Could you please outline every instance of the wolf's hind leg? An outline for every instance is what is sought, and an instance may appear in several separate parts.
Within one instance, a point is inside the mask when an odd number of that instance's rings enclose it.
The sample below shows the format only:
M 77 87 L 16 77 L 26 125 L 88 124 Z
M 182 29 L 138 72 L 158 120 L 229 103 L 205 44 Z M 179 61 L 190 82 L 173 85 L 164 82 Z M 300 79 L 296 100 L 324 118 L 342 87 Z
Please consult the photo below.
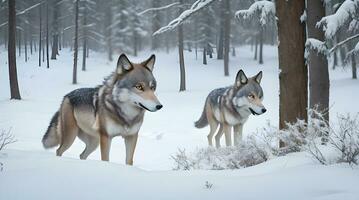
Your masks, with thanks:
M 216 148 L 220 148 L 221 144 L 220 146 L 220 140 L 223 134 L 223 125 L 224 124 L 220 123 L 220 126 L 218 131 L 215 137 L 216 144 Z
M 98 147 L 99 143 L 99 137 L 94 137 L 96 136 L 89 135 L 80 130 L 78 134 L 79 138 L 86 144 L 86 146 L 84 150 L 80 155 L 80 159 L 84 160 Z
M 218 127 L 218 122 L 217 122 L 213 120 L 211 120 L 210 122 L 209 120 L 210 130 L 210 131 L 207 137 L 209 146 L 213 146 L 212 141 L 214 135 Z
M 60 115 L 61 119 L 61 126 L 62 136 L 60 145 L 56 153 L 57 156 L 62 156 L 62 155 L 73 143 L 79 131 L 79 128 L 75 119 L 73 112 L 73 108 L 71 104 L 68 99 L 65 98 L 62 104 L 61 109 Z

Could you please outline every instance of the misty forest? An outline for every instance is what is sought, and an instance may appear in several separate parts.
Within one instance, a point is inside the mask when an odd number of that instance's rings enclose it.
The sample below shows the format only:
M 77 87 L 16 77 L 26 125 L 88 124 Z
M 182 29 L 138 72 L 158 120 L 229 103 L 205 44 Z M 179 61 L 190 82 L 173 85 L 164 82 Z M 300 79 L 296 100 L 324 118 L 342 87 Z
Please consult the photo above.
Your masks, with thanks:
M 359 64 L 359 0 L 0 0 L 0 199 L 145 199 L 219 199 L 358 199 L 359 167 L 359 85 L 357 68 Z

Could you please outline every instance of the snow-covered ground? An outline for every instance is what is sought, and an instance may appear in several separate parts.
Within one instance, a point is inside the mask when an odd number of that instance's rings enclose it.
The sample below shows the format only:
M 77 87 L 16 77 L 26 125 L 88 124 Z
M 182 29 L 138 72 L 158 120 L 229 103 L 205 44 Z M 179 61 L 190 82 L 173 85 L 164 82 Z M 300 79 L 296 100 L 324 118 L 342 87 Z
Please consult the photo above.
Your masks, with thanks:
M 253 167 L 237 170 L 211 171 L 171 171 L 173 164 L 171 157 L 179 148 L 188 151 L 207 146 L 208 129 L 195 129 L 193 123 L 200 116 L 206 96 L 212 89 L 232 84 L 237 70 L 242 68 L 248 76 L 252 76 L 262 69 L 264 73 L 262 84 L 265 98 L 264 103 L 268 112 L 260 116 L 251 116 L 244 128 L 244 136 L 265 125 L 268 119 L 273 125 L 278 123 L 278 67 L 276 47 L 265 46 L 264 65 L 259 65 L 252 59 L 253 54 L 248 47 L 237 47 L 237 57 L 231 57 L 229 78 L 223 76 L 223 61 L 209 59 L 207 66 L 202 65 L 200 56 L 196 61 L 194 53 L 186 52 L 185 57 L 187 80 L 187 91 L 179 93 L 179 70 L 176 50 L 169 54 L 158 52 L 154 71 L 158 84 L 158 96 L 164 107 L 156 113 L 146 113 L 145 120 L 141 130 L 134 161 L 134 167 L 124 166 L 125 151 L 122 138 L 113 139 L 110 163 L 98 161 L 100 157 L 99 148 L 90 156 L 87 162 L 77 158 L 85 146 L 79 139 L 61 158 L 55 156 L 55 149 L 47 151 L 42 148 L 41 139 L 53 114 L 58 108 L 63 96 L 75 88 L 97 86 L 115 67 L 115 61 L 109 64 L 105 54 L 91 52 L 86 73 L 79 70 L 78 76 L 79 84 L 72 86 L 72 54 L 67 50 L 61 51 L 57 61 L 51 61 L 50 69 L 38 66 L 35 54 L 27 64 L 21 56 L 17 62 L 20 89 L 23 100 L 19 101 L 9 100 L 9 92 L 7 64 L 7 54 L 0 50 L 0 129 L 9 130 L 16 136 L 17 141 L 0 154 L 0 160 L 4 165 L 0 175 L 0 199 L 75 199 L 79 198 L 96 199 L 145 199 L 198 199 L 202 198 L 215 199 L 221 198 L 234 199 L 359 199 L 359 192 L 356 187 L 359 182 L 359 170 L 345 165 L 320 166 L 304 153 L 291 154 Z M 350 72 L 339 68 L 335 71 L 330 71 L 331 81 L 330 99 L 332 119 L 339 113 L 359 113 L 357 102 L 359 81 L 350 80 Z M 149 56 L 151 52 L 144 52 L 135 58 L 129 57 L 136 61 L 141 61 Z M 213 185 L 211 189 L 206 189 L 205 185 L 206 181 Z

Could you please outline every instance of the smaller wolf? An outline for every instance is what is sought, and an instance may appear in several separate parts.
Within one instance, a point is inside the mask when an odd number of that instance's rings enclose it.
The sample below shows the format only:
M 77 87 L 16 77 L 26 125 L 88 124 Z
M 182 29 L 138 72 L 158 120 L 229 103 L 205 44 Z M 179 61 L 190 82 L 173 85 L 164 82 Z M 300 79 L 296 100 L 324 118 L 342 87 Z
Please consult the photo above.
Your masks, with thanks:
M 142 63 L 133 63 L 129 61 L 126 55 L 122 54 L 118 60 L 116 70 L 111 75 L 107 77 L 102 85 L 94 88 L 81 88 L 73 91 L 66 95 L 62 101 L 60 109 L 56 112 L 51 121 L 47 131 L 43 137 L 42 141 L 44 148 L 51 148 L 59 145 L 56 154 L 60 156 L 72 145 L 77 135 L 86 145 L 86 147 L 79 157 L 85 160 L 97 147 L 100 143 L 101 153 L 101 159 L 105 161 L 109 160 L 110 147 L 112 138 L 116 136 L 121 136 L 125 139 L 126 155 L 126 164 L 132 165 L 139 130 L 143 122 L 145 110 L 153 112 L 163 108 L 155 95 L 156 85 L 156 81 L 152 73 L 155 61 L 154 55 Z
M 234 86 L 216 89 L 210 92 L 206 99 L 204 108 L 201 116 L 199 120 L 195 122 L 195 128 L 203 128 L 209 124 L 210 128 L 210 132 L 207 137 L 209 145 L 212 146 L 212 138 L 219 125 L 220 126 L 216 136 L 215 135 L 216 147 L 220 148 L 220 139 L 224 132 L 225 136 L 226 146 L 232 146 L 231 135 L 231 129 L 233 126 L 234 132 L 234 145 L 238 145 L 242 136 L 243 125 L 247 120 L 250 114 L 258 115 L 265 113 L 267 109 L 262 105 L 263 97 L 263 91 L 260 84 L 263 74 L 261 70 L 256 76 L 248 79 L 243 71 L 239 70 L 236 77 Z

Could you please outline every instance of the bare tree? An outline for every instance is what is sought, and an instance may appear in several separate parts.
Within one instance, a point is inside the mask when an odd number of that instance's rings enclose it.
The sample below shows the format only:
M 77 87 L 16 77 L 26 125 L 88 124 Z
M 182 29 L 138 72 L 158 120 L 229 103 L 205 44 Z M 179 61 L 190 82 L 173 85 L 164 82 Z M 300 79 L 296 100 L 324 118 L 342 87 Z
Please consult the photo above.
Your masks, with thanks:
M 46 56 L 47 68 L 49 68 L 49 4 L 47 0 L 46 2 Z
M 17 75 L 16 58 L 16 4 L 15 0 L 8 0 L 8 16 L 9 14 L 8 21 L 8 57 L 9 75 L 10 87 L 11 95 L 11 99 L 21 99 L 18 83 Z
M 298 119 L 303 119 L 307 121 L 307 80 L 308 82 L 307 68 L 304 57 L 305 43 L 305 25 L 301 23 L 300 18 L 305 8 L 305 1 L 303 0 L 290 1 L 284 0 L 278 0 L 275 2 L 276 6 L 276 14 L 278 19 L 277 24 L 278 28 L 279 42 L 278 50 L 279 56 L 279 64 L 280 72 L 279 76 L 280 84 L 280 106 L 279 104 L 280 114 L 279 126 L 281 130 L 286 127 L 286 122 L 294 122 Z M 285 146 L 282 141 L 279 146 Z

